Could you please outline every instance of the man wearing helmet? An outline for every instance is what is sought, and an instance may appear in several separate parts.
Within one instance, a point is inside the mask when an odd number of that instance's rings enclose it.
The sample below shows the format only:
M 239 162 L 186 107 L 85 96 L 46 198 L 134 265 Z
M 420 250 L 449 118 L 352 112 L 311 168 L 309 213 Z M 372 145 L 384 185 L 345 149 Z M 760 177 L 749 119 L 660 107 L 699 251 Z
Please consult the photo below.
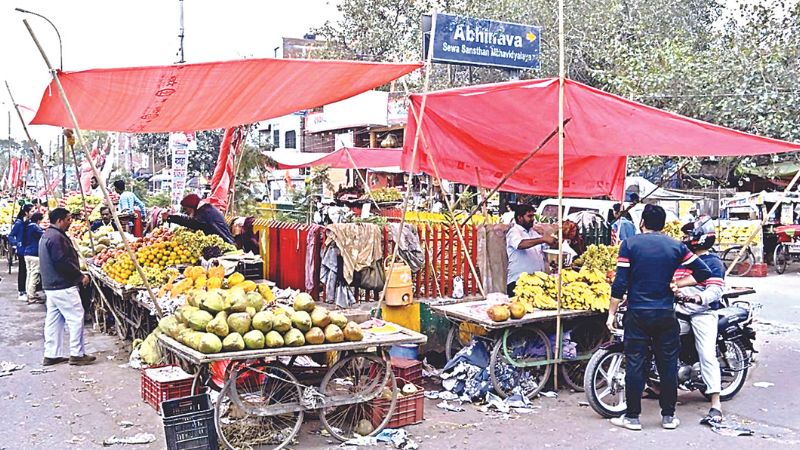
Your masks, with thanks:
M 692 328 L 695 338 L 695 344 L 699 355 L 702 377 L 706 385 L 706 392 L 711 398 L 711 407 L 704 421 L 719 423 L 722 419 L 720 395 L 721 385 L 721 374 L 716 352 L 716 345 L 718 326 L 718 318 L 713 310 L 719 309 L 724 287 L 725 266 L 719 257 L 710 251 L 715 242 L 715 233 L 713 223 L 710 218 L 701 216 L 698 220 L 689 223 L 682 228 L 685 243 L 711 270 L 713 276 L 694 286 L 680 288 L 680 294 L 690 300 L 684 303 L 676 303 L 676 314 L 683 329 Z M 679 279 L 691 274 L 691 270 L 681 268 L 676 271 L 674 279 Z

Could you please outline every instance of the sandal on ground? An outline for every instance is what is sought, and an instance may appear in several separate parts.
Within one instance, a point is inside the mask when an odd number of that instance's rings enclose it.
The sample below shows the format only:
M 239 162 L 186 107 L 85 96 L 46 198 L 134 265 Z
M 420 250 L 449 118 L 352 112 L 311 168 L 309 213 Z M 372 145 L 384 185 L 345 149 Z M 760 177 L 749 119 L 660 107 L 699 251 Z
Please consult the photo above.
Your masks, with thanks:
M 710 425 L 710 426 L 719 424 L 723 421 L 723 416 L 721 411 L 715 408 L 711 408 L 708 413 L 700 422 L 701 424 Z

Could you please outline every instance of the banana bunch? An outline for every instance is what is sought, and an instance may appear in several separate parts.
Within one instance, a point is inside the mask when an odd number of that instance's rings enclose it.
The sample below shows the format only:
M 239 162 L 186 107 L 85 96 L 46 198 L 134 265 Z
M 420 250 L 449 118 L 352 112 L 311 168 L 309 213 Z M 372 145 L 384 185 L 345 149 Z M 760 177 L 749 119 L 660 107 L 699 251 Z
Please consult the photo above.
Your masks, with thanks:
M 603 311 L 608 309 L 611 293 L 611 287 L 602 271 L 584 267 L 579 272 L 568 270 L 562 272 L 562 307 L 566 309 Z M 524 305 L 528 313 L 536 309 L 554 309 L 558 307 L 557 298 L 558 276 L 546 274 L 542 272 L 531 274 L 523 273 L 518 280 L 514 293 L 517 301 Z
M 573 262 L 574 265 L 589 269 L 602 271 L 604 273 L 615 270 L 620 246 L 598 245 L 593 244 L 588 246 L 585 252 Z
M 664 234 L 669 236 L 675 239 L 681 239 L 683 235 L 681 222 L 678 220 L 677 220 L 666 223 L 662 231 Z

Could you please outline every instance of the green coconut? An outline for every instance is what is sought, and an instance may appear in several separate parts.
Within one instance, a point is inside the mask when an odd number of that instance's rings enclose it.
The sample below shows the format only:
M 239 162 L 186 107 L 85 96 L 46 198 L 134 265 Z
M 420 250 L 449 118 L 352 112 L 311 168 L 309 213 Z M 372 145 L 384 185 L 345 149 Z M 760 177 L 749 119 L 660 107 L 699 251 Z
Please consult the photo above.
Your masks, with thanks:
M 252 320 L 252 324 L 253 328 L 266 333 L 272 330 L 273 324 L 273 314 L 269 311 L 262 311 L 255 314 Z
M 263 349 L 265 345 L 265 336 L 261 331 L 257 330 L 252 330 L 244 334 L 243 338 L 246 348 L 252 350 Z

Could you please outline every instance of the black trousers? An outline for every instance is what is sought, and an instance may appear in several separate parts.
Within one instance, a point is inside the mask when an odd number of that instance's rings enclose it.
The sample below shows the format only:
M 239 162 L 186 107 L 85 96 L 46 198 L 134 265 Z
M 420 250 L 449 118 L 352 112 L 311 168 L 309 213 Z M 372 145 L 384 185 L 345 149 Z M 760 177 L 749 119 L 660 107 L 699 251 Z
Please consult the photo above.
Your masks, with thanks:
M 654 356 L 660 379 L 660 396 L 659 400 L 662 416 L 674 416 L 677 397 L 677 368 L 680 349 L 680 328 L 673 310 L 629 310 L 624 315 L 624 351 L 626 358 L 625 392 L 627 405 L 626 417 L 638 418 L 641 413 L 641 398 L 651 367 L 651 360 Z
M 27 283 L 27 269 L 24 256 L 17 255 L 19 269 L 18 272 L 18 292 L 26 292 L 27 290 L 26 281 Z

